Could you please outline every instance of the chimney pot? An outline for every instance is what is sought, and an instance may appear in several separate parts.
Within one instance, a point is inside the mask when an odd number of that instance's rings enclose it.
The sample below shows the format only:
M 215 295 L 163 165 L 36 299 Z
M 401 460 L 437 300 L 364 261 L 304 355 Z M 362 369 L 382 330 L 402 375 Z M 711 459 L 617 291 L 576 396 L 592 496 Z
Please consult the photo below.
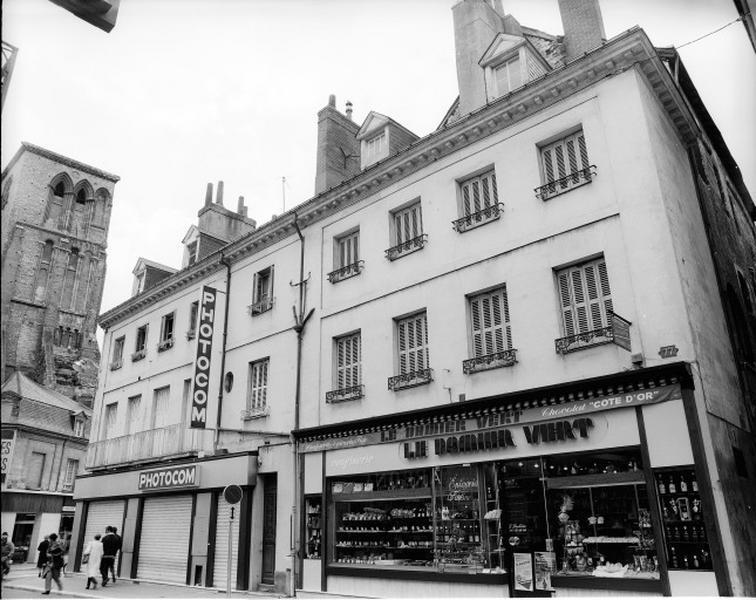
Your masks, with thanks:
M 207 183 L 205 202 L 205 206 L 209 206 L 212 202 L 213 196 L 213 184 L 211 183 Z
M 336 103 L 336 98 L 334 94 L 330 94 L 329 96 L 328 105 L 330 107 L 334 107 L 335 109 Z
M 244 217 L 247 217 L 247 208 L 244 203 L 244 198 L 243 196 L 239 196 L 238 200 L 237 211 L 238 214 Z
M 347 101 L 346 104 L 346 115 L 351 121 L 352 119 L 353 106 L 351 102 L 352 101 Z
M 223 181 L 219 181 L 217 185 L 217 190 L 216 203 L 221 206 L 223 206 L 223 195 L 224 183 Z

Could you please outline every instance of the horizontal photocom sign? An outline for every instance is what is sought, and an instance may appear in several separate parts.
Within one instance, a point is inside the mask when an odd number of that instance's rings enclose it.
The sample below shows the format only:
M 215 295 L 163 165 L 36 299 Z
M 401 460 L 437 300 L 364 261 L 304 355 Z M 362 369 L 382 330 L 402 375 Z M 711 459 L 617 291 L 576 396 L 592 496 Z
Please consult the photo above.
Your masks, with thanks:
M 197 465 L 185 465 L 187 466 L 172 467 L 140 472 L 138 482 L 138 490 L 145 491 L 160 489 L 195 487 L 199 485 L 199 474 Z
M 506 434 L 501 431 L 502 427 L 559 420 L 570 420 L 571 430 L 576 418 L 602 411 L 653 404 L 682 398 L 678 384 L 651 389 L 606 396 L 551 406 L 519 409 L 474 418 L 456 419 L 440 422 L 400 426 L 381 431 L 345 437 L 304 442 L 300 444 L 300 452 L 313 452 L 395 442 L 405 442 L 453 434 L 460 436 L 474 432 L 477 446 L 477 433 L 489 432 L 488 436 L 483 436 L 483 444 L 495 447 L 509 446 Z M 557 429 L 561 432 L 567 431 L 565 425 L 550 425 L 542 427 L 527 426 L 528 442 L 532 439 L 551 438 L 553 433 L 558 438 L 570 437 L 565 433 L 558 435 Z

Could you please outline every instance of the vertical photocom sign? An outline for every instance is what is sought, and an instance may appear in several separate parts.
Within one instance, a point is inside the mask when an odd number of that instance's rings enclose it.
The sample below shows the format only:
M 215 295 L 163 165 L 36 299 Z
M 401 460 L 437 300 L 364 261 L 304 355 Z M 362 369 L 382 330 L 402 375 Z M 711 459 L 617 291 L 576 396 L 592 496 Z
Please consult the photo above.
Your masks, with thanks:
M 213 331 L 217 290 L 208 286 L 203 286 L 201 304 L 200 308 L 196 358 L 194 366 L 191 420 L 191 428 L 205 428 L 207 421 L 207 410 Z

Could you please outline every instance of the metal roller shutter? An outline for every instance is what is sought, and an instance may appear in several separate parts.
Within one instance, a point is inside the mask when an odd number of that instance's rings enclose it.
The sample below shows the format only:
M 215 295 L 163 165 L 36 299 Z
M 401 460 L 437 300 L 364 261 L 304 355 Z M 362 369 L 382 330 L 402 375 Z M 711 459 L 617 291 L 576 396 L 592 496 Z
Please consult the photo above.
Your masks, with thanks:
M 137 578 L 186 584 L 187 565 L 191 531 L 192 495 L 148 498 L 144 501 L 139 548 Z
M 229 523 L 231 505 L 221 496 L 219 496 L 216 524 L 215 551 L 213 577 L 213 586 L 226 589 Z M 235 505 L 234 518 L 232 526 L 232 546 L 231 589 L 236 589 L 236 584 L 238 557 L 239 523 L 240 519 L 239 504 Z
M 126 502 L 122 500 L 98 502 L 89 503 L 86 522 L 84 542 L 84 548 L 93 539 L 95 534 L 105 535 L 105 528 L 108 526 L 114 526 L 118 528 L 119 534 L 123 534 L 123 524 Z

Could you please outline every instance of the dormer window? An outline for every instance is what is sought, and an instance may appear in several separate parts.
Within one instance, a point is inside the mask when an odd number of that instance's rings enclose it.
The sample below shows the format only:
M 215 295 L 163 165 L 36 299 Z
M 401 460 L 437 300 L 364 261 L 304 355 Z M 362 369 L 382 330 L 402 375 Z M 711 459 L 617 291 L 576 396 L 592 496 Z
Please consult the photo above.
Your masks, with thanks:
M 499 32 L 479 62 L 484 71 L 488 100 L 490 101 L 510 93 L 553 69 L 532 43 L 523 37 Z
M 188 261 L 187 266 L 193 265 L 197 260 L 198 241 L 195 241 L 187 245 Z
M 73 429 L 73 433 L 75 437 L 84 437 L 84 424 L 85 426 L 84 418 L 80 417 L 76 417 L 74 421 Z
M 521 86 L 523 81 L 522 72 L 522 67 L 519 55 L 506 61 L 494 69 L 494 74 L 497 96 L 502 96 Z
M 362 161 L 364 168 L 388 156 L 388 139 L 387 130 L 383 128 L 383 130 L 363 142 Z
M 143 271 L 135 276 L 135 287 L 134 296 L 140 293 L 144 290 L 145 276 L 145 272 Z

